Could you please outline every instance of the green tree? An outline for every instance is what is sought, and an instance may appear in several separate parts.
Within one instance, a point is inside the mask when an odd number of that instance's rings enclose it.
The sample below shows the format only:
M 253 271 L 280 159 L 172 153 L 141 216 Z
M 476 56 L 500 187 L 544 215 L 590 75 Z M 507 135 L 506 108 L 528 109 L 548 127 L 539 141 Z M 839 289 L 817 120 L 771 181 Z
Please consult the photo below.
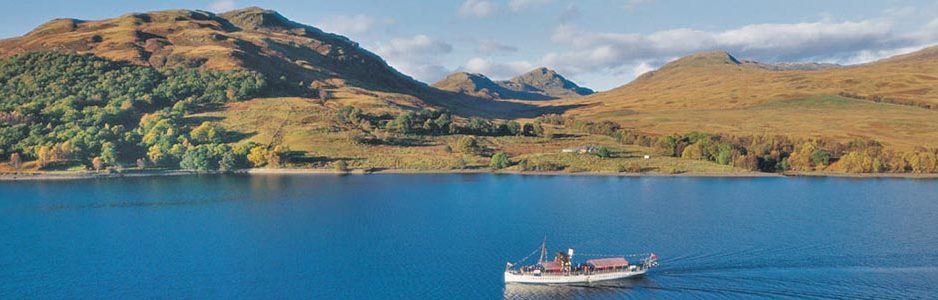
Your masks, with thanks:
M 729 165 L 733 164 L 735 155 L 734 150 L 731 145 L 725 144 L 721 144 L 716 155 L 715 160 L 718 163 L 724 165 Z
M 238 162 L 237 155 L 234 151 L 230 150 L 224 152 L 219 163 L 219 171 L 229 172 L 238 169 Z
M 411 112 L 407 112 L 397 116 L 395 119 L 387 123 L 386 128 L 390 131 L 402 134 L 411 134 L 415 133 L 414 127 L 415 113 Z
M 104 142 L 101 147 L 100 159 L 102 160 L 105 165 L 112 166 L 118 166 L 118 153 L 113 143 L 109 142 Z
M 608 147 L 602 146 L 597 149 L 597 155 L 602 158 L 609 158 L 612 156 L 612 152 Z
M 448 114 L 444 113 L 434 120 L 434 122 L 441 134 L 448 133 L 443 131 L 447 131 L 452 123 L 452 121 L 451 116 Z
M 491 157 L 490 166 L 493 169 L 503 169 L 509 167 L 511 164 L 507 154 L 503 152 L 499 152 Z
M 206 145 L 201 145 L 187 149 L 180 163 L 180 167 L 187 170 L 202 172 L 214 170 L 218 169 L 218 162 L 213 155 L 210 148 Z
M 829 164 L 831 159 L 831 154 L 829 151 L 822 149 L 817 149 L 812 153 L 810 158 L 813 165 L 816 166 L 825 166 Z
M 507 134 L 512 135 L 522 135 L 523 133 L 521 124 L 515 121 L 510 121 L 506 123 Z

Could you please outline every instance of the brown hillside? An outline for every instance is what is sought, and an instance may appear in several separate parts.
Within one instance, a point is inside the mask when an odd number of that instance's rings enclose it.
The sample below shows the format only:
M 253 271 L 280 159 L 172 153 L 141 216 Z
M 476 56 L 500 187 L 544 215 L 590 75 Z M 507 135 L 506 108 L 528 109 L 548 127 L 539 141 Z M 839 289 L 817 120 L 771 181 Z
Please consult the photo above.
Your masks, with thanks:
M 670 63 L 655 71 L 647 73 L 627 85 L 585 98 L 581 101 L 592 105 L 587 108 L 580 109 L 576 113 L 585 114 L 627 110 L 634 111 L 651 111 L 675 109 L 702 109 L 741 108 L 765 103 L 773 100 L 790 99 L 821 95 L 849 95 L 853 97 L 930 108 L 938 108 L 938 46 L 914 53 L 863 65 L 839 68 L 820 68 L 816 70 L 781 70 L 750 62 L 742 62 L 724 52 L 709 52 L 692 55 Z
M 846 67 L 822 65 L 808 65 L 814 70 L 793 70 L 740 60 L 724 52 L 711 52 L 696 54 L 677 60 L 643 76 L 628 84 L 610 91 L 583 98 L 561 100 L 558 104 L 583 104 L 587 105 L 567 112 L 588 120 L 610 120 L 640 131 L 662 134 L 681 133 L 696 131 L 741 135 L 779 134 L 800 137 L 830 138 L 843 141 L 859 138 L 876 140 L 900 149 L 915 149 L 919 147 L 938 147 L 938 51 L 938 47 L 934 47 L 868 64 Z
M 531 117 L 560 107 L 548 109 L 521 103 L 499 102 L 436 89 L 400 73 L 378 56 L 345 37 L 294 22 L 274 11 L 253 7 L 219 14 L 202 11 L 175 10 L 128 14 L 117 18 L 94 21 L 70 19 L 58 19 L 45 23 L 22 37 L 0 40 L 0 58 L 33 51 L 62 51 L 92 54 L 106 58 L 159 68 L 196 67 L 218 70 L 247 69 L 263 73 L 269 80 L 282 83 L 291 89 L 280 93 L 292 96 L 308 96 L 311 91 L 323 89 L 335 92 L 348 91 L 368 95 L 370 91 L 380 93 L 391 93 L 413 98 L 401 103 L 393 101 L 397 96 L 384 97 L 386 102 L 406 107 L 416 103 L 422 106 L 444 107 L 467 116 Z
M 342 36 L 326 33 L 318 29 L 293 22 L 275 12 L 258 8 L 247 8 L 218 15 L 201 11 L 176 10 L 129 14 L 116 18 L 97 21 L 86 21 L 70 19 L 57 19 L 42 25 L 24 36 L 0 41 L 0 58 L 28 51 L 57 50 L 88 53 L 107 58 L 160 68 L 198 66 L 203 68 L 224 70 L 243 68 L 259 71 L 274 80 L 283 76 L 294 82 L 310 83 L 315 81 L 337 85 L 349 84 L 367 88 L 412 93 L 422 88 L 420 84 L 390 68 L 383 60 Z

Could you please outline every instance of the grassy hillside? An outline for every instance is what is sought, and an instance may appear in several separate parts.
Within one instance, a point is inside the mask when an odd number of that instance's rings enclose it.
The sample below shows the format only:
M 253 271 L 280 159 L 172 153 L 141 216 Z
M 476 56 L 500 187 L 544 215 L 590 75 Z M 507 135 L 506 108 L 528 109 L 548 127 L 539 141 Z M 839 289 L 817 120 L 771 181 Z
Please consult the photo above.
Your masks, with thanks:
M 892 148 L 906 150 L 920 147 L 931 148 L 938 147 L 935 122 L 938 116 L 938 46 L 913 53 L 863 65 L 838 68 L 829 66 L 812 70 L 793 70 L 739 60 L 724 52 L 711 52 L 696 54 L 677 60 L 643 76 L 624 86 L 588 97 L 558 101 L 554 104 L 578 104 L 584 106 L 567 111 L 567 115 L 619 122 L 625 127 L 658 134 L 681 133 L 695 131 L 740 135 L 780 134 L 801 138 L 825 138 L 845 142 L 858 138 L 877 140 Z
M 805 98 L 770 101 L 746 107 L 723 109 L 672 109 L 644 112 L 603 112 L 591 116 L 599 120 L 611 120 L 640 131 L 664 134 L 698 131 L 739 135 L 764 134 L 780 134 L 798 137 L 824 138 L 842 141 L 850 141 L 858 138 L 877 140 L 890 147 L 906 150 L 922 147 L 938 148 L 938 110 L 929 110 L 908 106 L 871 102 L 837 96 L 812 96 Z
M 301 84 L 303 88 L 313 89 L 321 87 L 352 85 L 370 89 L 388 90 L 403 93 L 415 93 L 426 87 L 388 66 L 380 57 L 363 49 L 345 37 L 324 32 L 316 28 L 292 22 L 276 12 L 257 8 L 248 8 L 218 15 L 202 11 L 174 10 L 127 14 L 116 18 L 92 21 L 69 19 L 56 19 L 40 26 L 24 36 L 0 41 L 0 58 L 26 52 L 54 50 L 93 54 L 100 57 L 158 68 L 195 67 L 216 70 L 246 69 L 258 72 L 272 79 L 283 78 L 294 86 Z
M 258 99 L 230 104 L 221 110 L 194 115 L 190 118 L 201 120 L 212 120 L 225 128 L 248 137 L 239 142 L 274 146 L 283 145 L 294 153 L 289 168 L 331 168 L 339 161 L 344 161 L 349 168 L 374 169 L 437 170 L 488 169 L 491 152 L 506 152 L 515 165 L 507 170 L 523 171 L 521 161 L 529 166 L 528 171 L 534 171 L 540 166 L 550 166 L 542 171 L 566 172 L 612 172 L 635 171 L 658 173 L 693 172 L 698 173 L 749 173 L 743 170 L 714 163 L 658 156 L 655 148 L 621 145 L 609 137 L 579 133 L 561 128 L 551 129 L 556 138 L 513 136 L 476 136 L 477 141 L 484 150 L 480 153 L 465 153 L 459 149 L 459 140 L 468 136 L 460 134 L 436 136 L 394 134 L 379 128 L 369 131 L 358 128 L 349 128 L 336 120 L 336 113 L 345 105 L 379 108 L 379 98 L 350 94 L 325 103 L 309 98 L 274 98 Z M 612 158 L 600 158 L 593 154 L 577 154 L 561 153 L 561 149 L 581 146 L 587 144 L 609 146 L 616 154 Z M 388 142 L 362 143 L 359 138 L 368 131 Z M 655 156 L 652 160 L 645 160 L 641 157 L 647 154 Z M 399 113 L 403 111 L 384 110 L 389 113 Z
M 821 95 L 836 95 L 843 94 L 872 100 L 877 99 L 927 108 L 938 109 L 938 46 L 911 54 L 868 64 L 848 67 L 806 71 L 796 70 L 776 71 L 754 63 L 741 62 L 725 52 L 711 52 L 692 55 L 678 60 L 646 74 L 626 85 L 573 102 L 589 104 L 590 106 L 570 112 L 587 115 L 617 111 L 637 111 L 646 112 L 682 109 L 733 109 L 751 106 L 775 100 L 793 99 Z

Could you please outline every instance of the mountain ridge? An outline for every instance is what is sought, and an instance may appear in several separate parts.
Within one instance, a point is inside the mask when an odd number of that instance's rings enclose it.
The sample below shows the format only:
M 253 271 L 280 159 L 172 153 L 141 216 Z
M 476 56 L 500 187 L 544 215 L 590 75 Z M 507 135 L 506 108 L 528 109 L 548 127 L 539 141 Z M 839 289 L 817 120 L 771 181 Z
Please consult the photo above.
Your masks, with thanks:
M 540 67 L 507 80 L 495 81 L 484 75 L 465 72 L 456 72 L 433 84 L 434 87 L 444 90 L 491 99 L 540 100 L 551 100 L 563 98 L 570 98 L 589 95 L 594 93 L 590 88 L 581 87 L 554 71 L 544 67 Z
M 283 78 L 288 81 L 302 84 L 309 88 L 352 85 L 365 88 L 412 94 L 426 93 L 428 86 L 391 68 L 382 58 L 343 36 L 325 32 L 314 27 L 293 22 L 275 11 L 254 7 L 217 14 L 196 10 L 170 10 L 127 14 L 114 18 L 100 20 L 56 19 L 45 23 L 23 36 L 0 40 L 0 57 L 8 57 L 19 53 L 49 50 L 92 54 L 110 59 L 159 68 L 194 67 L 217 70 L 247 69 L 262 73 L 273 79 Z
M 805 63 L 797 64 L 766 64 L 748 60 L 741 60 L 724 51 L 715 51 L 695 53 L 675 60 L 653 71 L 647 72 L 627 84 L 583 98 L 580 102 L 589 102 L 593 108 L 583 108 L 579 113 L 589 110 L 649 110 L 715 108 L 735 108 L 755 105 L 773 100 L 788 99 L 818 95 L 851 95 L 861 99 L 874 99 L 929 108 L 938 106 L 938 76 L 933 75 L 938 71 L 938 45 L 911 53 L 864 64 L 847 66 Z

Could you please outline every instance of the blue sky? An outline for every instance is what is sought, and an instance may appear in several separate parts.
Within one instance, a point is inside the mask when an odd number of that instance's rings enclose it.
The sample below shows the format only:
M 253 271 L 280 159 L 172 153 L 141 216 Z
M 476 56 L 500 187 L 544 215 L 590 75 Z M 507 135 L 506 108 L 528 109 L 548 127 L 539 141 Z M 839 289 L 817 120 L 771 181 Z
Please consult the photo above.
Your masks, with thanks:
M 811 0 L 763 1 L 721 0 L 700 1 L 656 0 L 450 0 L 429 1 L 401 0 L 288 1 L 284 0 L 135 1 L 95 0 L 80 1 L 44 0 L 20 1 L 5 0 L 0 14 L 0 38 L 19 36 L 51 18 L 98 19 L 114 17 L 125 13 L 177 8 L 198 9 L 220 12 L 235 8 L 258 6 L 276 10 L 291 19 L 345 35 L 382 56 L 401 71 L 425 82 L 433 82 L 454 71 L 481 73 L 496 79 L 505 79 L 541 65 L 555 69 L 578 83 L 600 90 L 610 89 L 630 81 L 640 74 L 681 56 L 700 51 L 726 50 L 740 58 L 771 62 L 794 62 L 815 61 L 848 64 L 862 63 L 915 50 L 938 43 L 938 0 Z

